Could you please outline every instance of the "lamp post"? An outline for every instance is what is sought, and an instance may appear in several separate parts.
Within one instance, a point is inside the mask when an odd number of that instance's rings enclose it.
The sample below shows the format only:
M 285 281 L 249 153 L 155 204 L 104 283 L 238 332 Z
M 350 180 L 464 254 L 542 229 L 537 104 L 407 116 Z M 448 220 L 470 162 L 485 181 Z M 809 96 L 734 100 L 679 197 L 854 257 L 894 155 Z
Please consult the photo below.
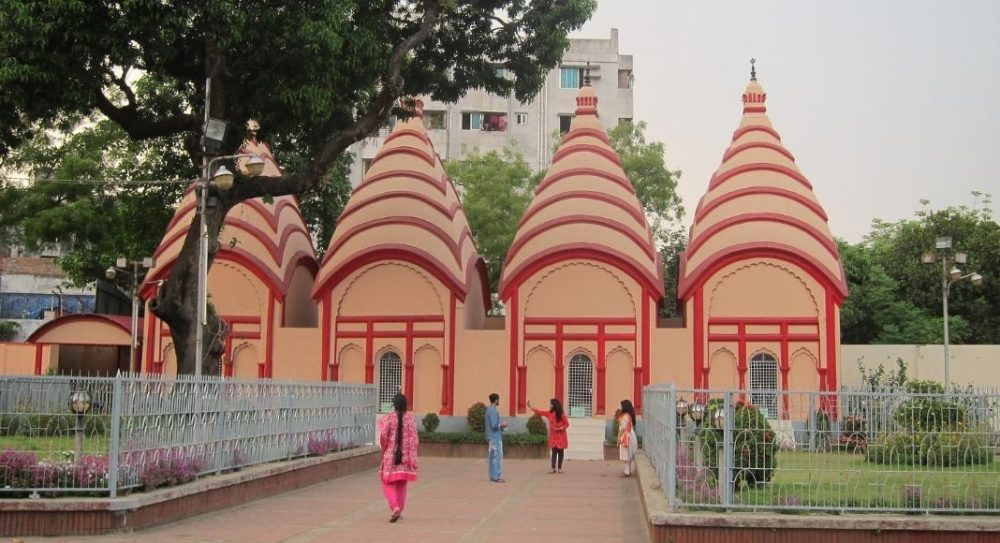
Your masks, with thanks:
M 117 269 L 127 270 L 131 267 L 130 275 L 131 283 L 130 287 L 131 309 L 131 321 L 129 367 L 129 371 L 134 371 L 136 364 L 137 339 L 138 333 L 138 297 L 137 292 L 139 285 L 139 270 L 140 266 L 146 270 L 155 267 L 155 257 L 145 257 L 140 260 L 130 260 L 124 257 L 119 257 L 116 261 L 116 265 L 108 268 L 105 272 L 106 279 L 113 280 L 117 275 Z
M 983 278 L 979 273 L 973 272 L 963 274 L 961 269 L 957 268 L 957 264 L 967 264 L 968 254 L 964 252 L 952 252 L 952 238 L 948 236 L 936 238 L 934 250 L 924 252 L 921 257 L 921 263 L 926 264 L 934 264 L 937 260 L 941 261 L 942 304 L 943 310 L 943 343 L 944 365 L 944 387 L 947 392 L 950 388 L 951 383 L 950 376 L 949 342 L 949 318 L 948 301 L 951 285 L 965 279 L 969 279 L 974 286 L 982 285 Z
M 79 464 L 82 455 L 84 426 L 83 421 L 84 415 L 92 408 L 92 399 L 90 394 L 84 390 L 78 390 L 70 393 L 68 403 L 70 411 L 76 415 L 74 434 L 74 463 Z

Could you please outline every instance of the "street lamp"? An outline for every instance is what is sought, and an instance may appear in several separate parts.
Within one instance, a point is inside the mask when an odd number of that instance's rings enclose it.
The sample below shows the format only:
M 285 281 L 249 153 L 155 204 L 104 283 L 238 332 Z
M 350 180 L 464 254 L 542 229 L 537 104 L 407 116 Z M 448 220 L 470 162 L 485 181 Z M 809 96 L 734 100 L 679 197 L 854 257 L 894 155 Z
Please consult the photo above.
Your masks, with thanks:
M 130 276 L 131 282 L 130 287 L 131 309 L 130 351 L 129 362 L 129 371 L 134 371 L 136 364 L 137 336 L 138 336 L 138 297 L 137 292 L 139 285 L 139 266 L 147 270 L 155 267 L 155 257 L 145 257 L 140 260 L 130 260 L 124 257 L 119 257 L 116 261 L 116 265 L 107 269 L 104 275 L 110 280 L 114 280 L 117 275 L 118 269 L 126 270 L 131 267 Z
M 964 274 L 957 264 L 967 264 L 968 254 L 964 252 L 952 252 L 952 238 L 948 236 L 936 238 L 934 250 L 924 252 L 921 256 L 921 263 L 926 264 L 933 264 L 940 259 L 941 268 L 943 319 L 944 386 L 946 392 L 951 386 L 950 374 L 949 343 L 949 322 L 948 301 L 951 285 L 967 278 L 975 286 L 980 286 L 984 279 L 979 273 L 973 272 Z
M 75 414 L 76 418 L 74 432 L 74 463 L 79 464 L 82 455 L 84 426 L 83 421 L 84 415 L 89 412 L 92 406 L 92 399 L 90 394 L 84 390 L 78 390 L 70 393 L 68 404 L 71 412 Z

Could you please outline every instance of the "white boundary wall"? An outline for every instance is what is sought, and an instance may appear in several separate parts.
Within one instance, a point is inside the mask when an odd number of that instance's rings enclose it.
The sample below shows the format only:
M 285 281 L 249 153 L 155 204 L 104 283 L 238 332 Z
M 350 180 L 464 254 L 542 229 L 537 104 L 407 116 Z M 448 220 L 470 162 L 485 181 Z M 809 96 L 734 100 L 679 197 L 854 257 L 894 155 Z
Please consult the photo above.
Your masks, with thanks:
M 897 367 L 897 359 L 901 358 L 907 364 L 907 377 L 912 380 L 932 380 L 944 382 L 944 368 L 943 345 L 842 345 L 840 361 L 840 386 L 855 387 L 861 385 L 861 376 L 858 366 L 859 359 L 869 371 L 876 370 L 881 363 L 887 371 L 895 371 Z M 980 387 L 1000 387 L 1000 345 L 949 345 L 950 378 L 953 383 L 963 388 L 970 384 Z

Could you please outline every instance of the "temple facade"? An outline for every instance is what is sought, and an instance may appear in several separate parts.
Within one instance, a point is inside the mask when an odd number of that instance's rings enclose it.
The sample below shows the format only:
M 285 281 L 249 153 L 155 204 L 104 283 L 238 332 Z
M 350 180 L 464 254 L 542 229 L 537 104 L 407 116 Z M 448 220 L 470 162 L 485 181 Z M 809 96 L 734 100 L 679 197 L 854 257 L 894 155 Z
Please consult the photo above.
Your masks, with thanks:
M 730 144 L 697 207 L 687 249 L 681 258 L 678 291 L 684 314 L 677 322 L 657 318 L 664 296 L 663 265 L 642 207 L 599 118 L 599 97 L 588 84 L 577 92 L 575 117 L 521 221 L 505 261 L 498 291 L 505 316 L 489 318 L 490 294 L 485 265 L 478 253 L 459 196 L 428 136 L 419 102 L 414 117 L 396 124 L 345 207 L 322 262 L 318 263 L 294 196 L 244 202 L 229 212 L 209 279 L 210 302 L 230 327 L 220 372 L 228 376 L 374 383 L 386 407 L 397 390 L 404 390 L 416 412 L 463 415 L 469 406 L 498 391 L 506 415 L 525 413 L 527 400 L 561 399 L 572 417 L 605 417 L 626 397 L 641 407 L 641 390 L 646 384 L 672 382 L 682 388 L 742 389 L 774 419 L 789 416 L 774 394 L 754 393 L 758 390 L 836 390 L 839 385 L 839 309 L 847 293 L 845 276 L 823 209 L 766 115 L 765 93 L 753 75 L 742 96 L 742 116 Z M 186 195 L 165 235 L 141 294 L 146 301 L 155 295 L 156 280 L 166 277 L 195 213 L 194 191 Z M 177 370 L 168 328 L 148 313 L 142 328 L 141 370 L 169 374 Z M 266 145 L 252 140 L 244 150 L 264 157 L 273 176 L 281 173 Z M 40 349 L 41 367 L 61 364 L 49 351 Z

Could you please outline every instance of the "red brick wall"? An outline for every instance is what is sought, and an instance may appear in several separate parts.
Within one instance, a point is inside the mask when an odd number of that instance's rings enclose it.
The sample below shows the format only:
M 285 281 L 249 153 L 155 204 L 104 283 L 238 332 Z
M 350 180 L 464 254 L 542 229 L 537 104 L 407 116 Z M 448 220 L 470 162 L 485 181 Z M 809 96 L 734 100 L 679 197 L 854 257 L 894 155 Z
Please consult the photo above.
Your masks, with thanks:
M 905 531 L 837 530 L 782 529 L 760 528 L 723 528 L 680 526 L 675 527 L 649 524 L 649 529 L 653 543 L 864 543 L 995 543 L 1000 540 L 1000 534 L 979 532 Z

